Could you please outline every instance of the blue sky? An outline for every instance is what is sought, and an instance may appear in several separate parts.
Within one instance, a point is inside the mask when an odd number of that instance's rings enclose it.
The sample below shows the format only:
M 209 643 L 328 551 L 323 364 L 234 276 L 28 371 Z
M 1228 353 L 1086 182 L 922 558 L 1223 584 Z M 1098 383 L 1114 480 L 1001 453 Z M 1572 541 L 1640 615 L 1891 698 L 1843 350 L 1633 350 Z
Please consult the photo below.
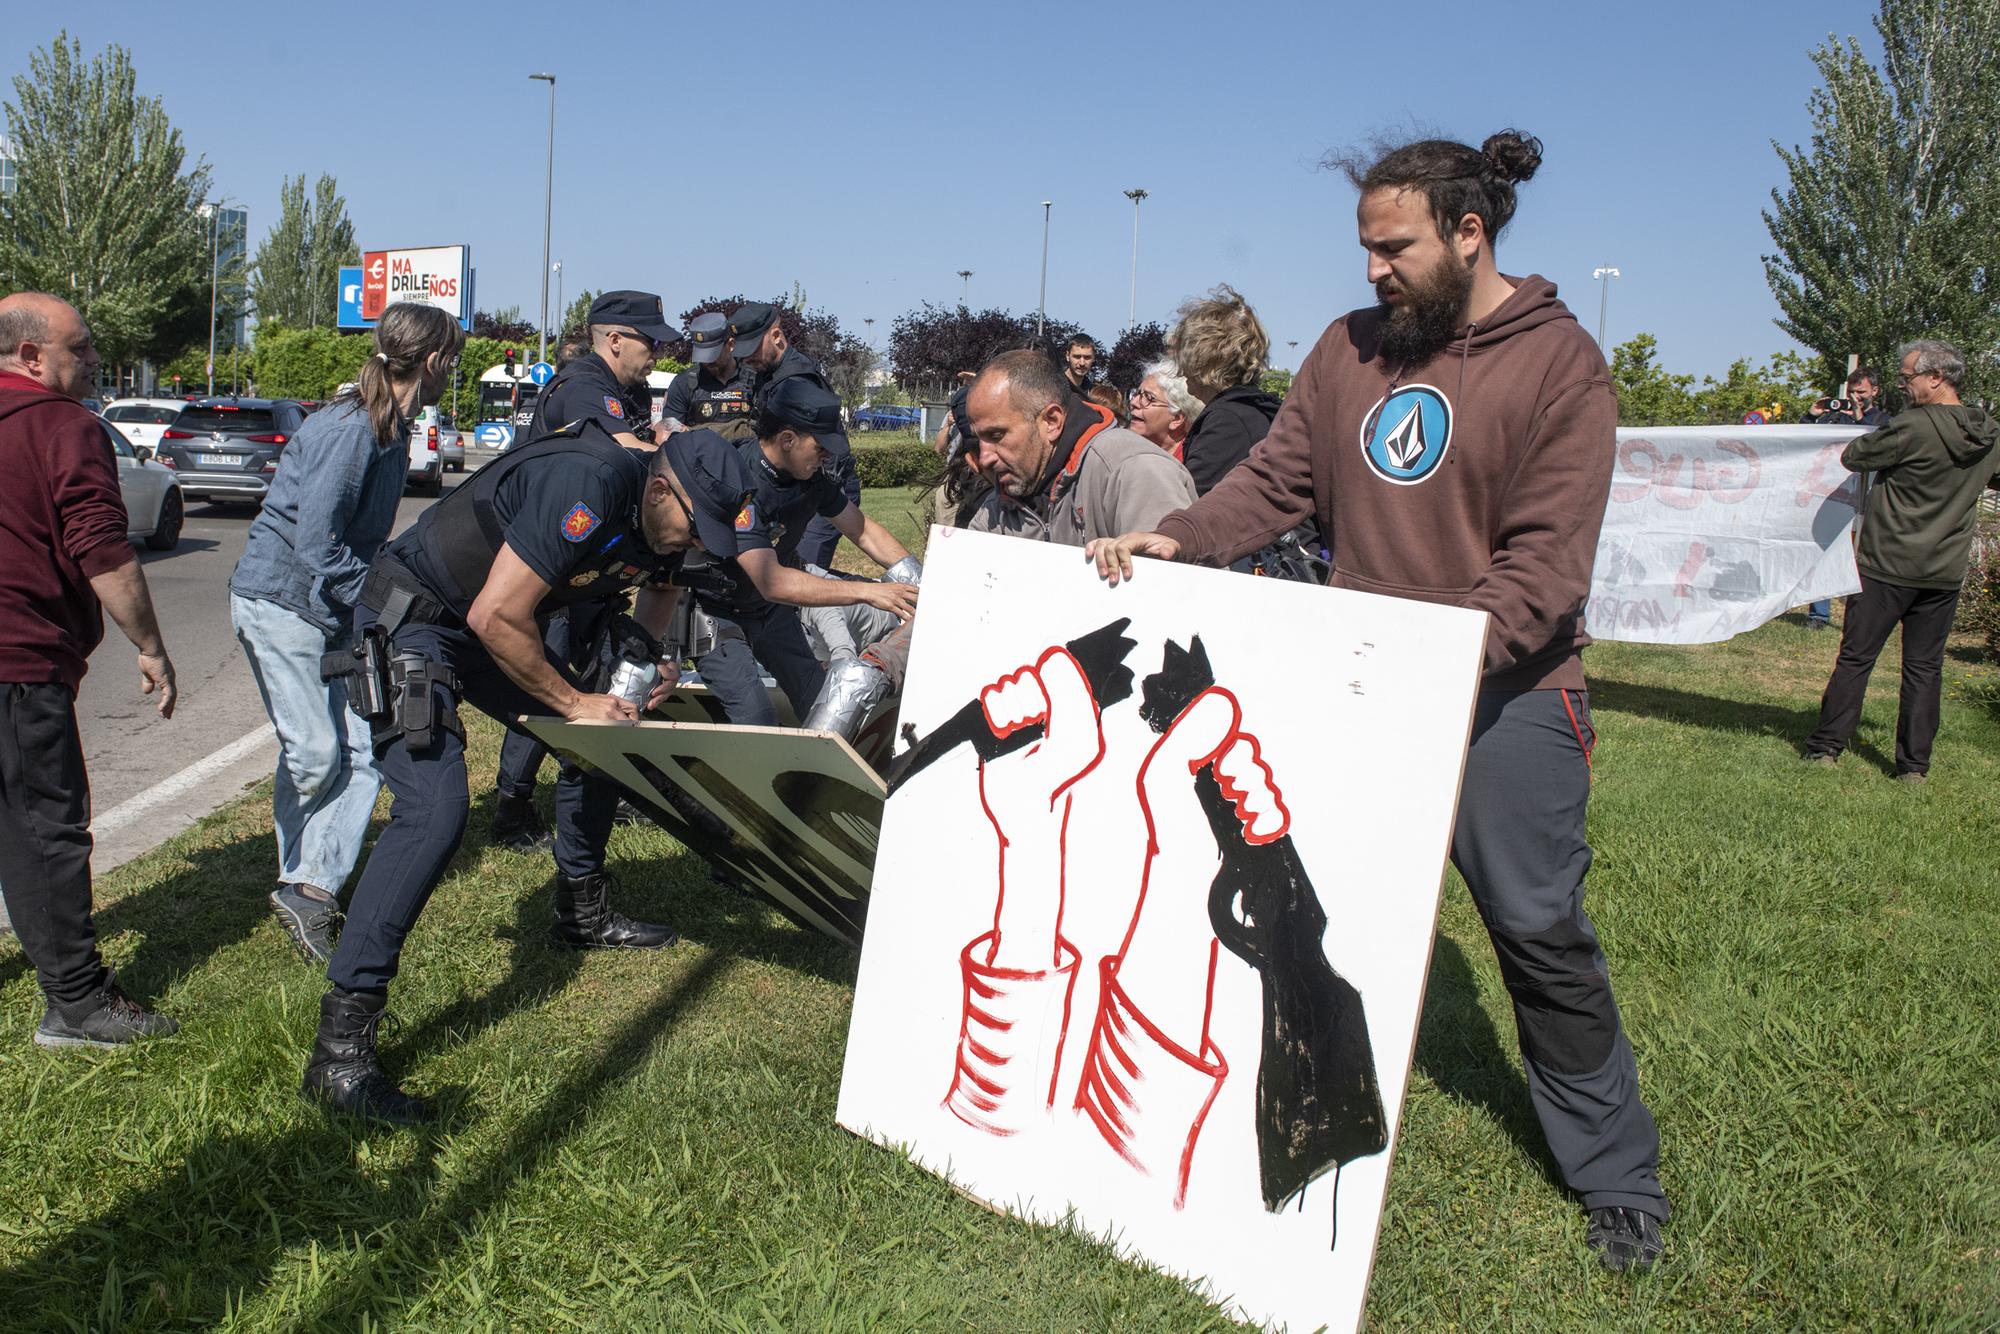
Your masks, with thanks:
M 1598 323 L 1597 265 L 1623 271 L 1610 293 L 1609 342 L 1652 331 L 1670 368 L 1707 374 L 1787 346 L 1759 263 L 1770 244 L 1759 215 L 1781 170 L 1769 141 L 1803 142 L 1815 73 L 1806 53 L 1830 32 L 1858 35 L 1873 52 L 1872 7 L 1853 0 L 1678 5 L 1014 4 L 956 9 L 920 4 L 597 4 L 538 24 L 495 22 L 533 5 L 210 3 L 177 8 L 74 0 L 42 28 L 14 20 L 0 64 L 9 81 L 64 26 L 91 52 L 117 41 L 134 52 L 142 91 L 159 97 L 224 194 L 250 207 L 253 246 L 273 221 L 281 176 L 335 174 L 365 247 L 470 243 L 481 306 L 538 308 L 547 91 L 529 72 L 558 74 L 554 243 L 566 293 L 617 286 L 659 291 L 673 312 L 708 294 L 804 292 L 882 346 L 893 318 L 923 301 L 955 303 L 967 268 L 973 306 L 1036 307 L 1044 198 L 1053 200 L 1047 307 L 1110 342 L 1127 320 L 1133 211 L 1122 190 L 1144 186 L 1137 316 L 1165 320 L 1182 300 L 1221 280 L 1243 290 L 1271 329 L 1276 363 L 1293 365 L 1332 318 L 1369 300 L 1346 181 L 1314 167 L 1324 151 L 1413 124 L 1474 142 L 1510 124 L 1542 137 L 1547 158 L 1499 247 L 1503 271 L 1548 275 L 1589 330 Z

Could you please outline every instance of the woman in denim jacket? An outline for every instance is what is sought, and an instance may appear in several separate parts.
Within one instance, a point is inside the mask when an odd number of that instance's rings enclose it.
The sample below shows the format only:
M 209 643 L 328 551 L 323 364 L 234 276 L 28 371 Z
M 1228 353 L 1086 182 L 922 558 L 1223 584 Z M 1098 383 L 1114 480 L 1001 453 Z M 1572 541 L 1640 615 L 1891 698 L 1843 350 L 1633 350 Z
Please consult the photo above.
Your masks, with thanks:
M 288 445 L 230 582 L 232 622 L 281 745 L 273 795 L 279 874 L 271 902 L 284 929 L 309 961 L 327 962 L 339 918 L 336 899 L 359 855 L 379 787 L 368 724 L 348 708 L 345 684 L 320 680 L 321 656 L 351 643 L 351 617 L 369 564 L 390 532 L 405 484 L 410 420 L 421 408 L 438 402 L 464 340 L 458 325 L 440 309 L 400 302 L 387 308 L 374 334 L 378 351 L 358 372 L 356 385 L 306 421 Z

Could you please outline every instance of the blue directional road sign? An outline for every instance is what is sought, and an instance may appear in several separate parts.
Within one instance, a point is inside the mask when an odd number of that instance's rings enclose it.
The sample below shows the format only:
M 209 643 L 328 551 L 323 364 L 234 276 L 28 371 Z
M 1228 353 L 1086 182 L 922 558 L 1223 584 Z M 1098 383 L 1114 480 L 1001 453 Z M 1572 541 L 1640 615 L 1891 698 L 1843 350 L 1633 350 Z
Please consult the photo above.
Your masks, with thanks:
M 481 447 L 503 449 L 510 447 L 514 440 L 515 429 L 511 424 L 500 422 L 483 422 L 475 429 L 475 443 Z
M 536 386 L 544 386 L 553 377 L 554 369 L 551 364 L 539 361 L 527 367 L 527 375 Z

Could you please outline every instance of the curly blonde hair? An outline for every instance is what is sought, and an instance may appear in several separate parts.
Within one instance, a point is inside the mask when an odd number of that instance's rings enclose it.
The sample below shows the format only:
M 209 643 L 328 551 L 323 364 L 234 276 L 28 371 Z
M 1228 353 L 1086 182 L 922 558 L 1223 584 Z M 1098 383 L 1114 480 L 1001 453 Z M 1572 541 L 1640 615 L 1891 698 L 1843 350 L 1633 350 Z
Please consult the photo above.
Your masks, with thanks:
M 1268 367 L 1270 339 L 1254 311 L 1240 294 L 1225 283 L 1215 286 L 1204 298 L 1189 301 L 1180 308 L 1178 323 L 1166 340 L 1166 350 L 1191 386 L 1197 384 L 1222 389 L 1257 382 Z

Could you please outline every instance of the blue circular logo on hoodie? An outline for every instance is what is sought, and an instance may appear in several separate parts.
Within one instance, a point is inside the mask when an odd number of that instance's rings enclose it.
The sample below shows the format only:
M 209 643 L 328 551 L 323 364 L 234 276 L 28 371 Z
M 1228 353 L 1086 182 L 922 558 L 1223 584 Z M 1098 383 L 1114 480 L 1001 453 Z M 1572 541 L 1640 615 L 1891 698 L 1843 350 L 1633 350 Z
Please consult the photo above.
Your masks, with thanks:
M 1364 419 L 1360 432 L 1360 442 L 1369 468 L 1381 479 L 1397 485 L 1414 485 L 1427 479 L 1443 460 L 1449 447 L 1453 417 L 1449 402 L 1438 388 L 1422 384 L 1399 386 L 1376 405 Z

